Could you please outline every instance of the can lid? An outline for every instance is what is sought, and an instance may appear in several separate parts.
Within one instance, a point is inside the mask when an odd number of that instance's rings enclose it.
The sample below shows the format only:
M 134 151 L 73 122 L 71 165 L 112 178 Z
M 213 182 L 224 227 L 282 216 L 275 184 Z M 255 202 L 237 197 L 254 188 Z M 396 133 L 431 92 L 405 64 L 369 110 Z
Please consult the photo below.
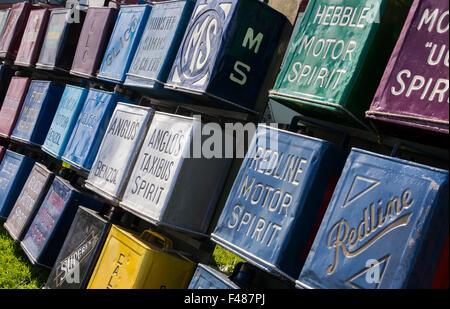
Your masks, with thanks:
M 25 156 L 19 153 L 13 151 L 9 149 L 7 149 L 5 154 L 5 158 L 7 155 L 18 159 L 22 159 L 26 157 Z
M 168 250 L 172 249 L 173 245 L 172 241 L 170 239 L 163 235 L 159 233 L 149 230 L 145 230 L 141 233 L 140 237 L 142 240 L 153 246 L 155 246 L 155 245 L 163 250 Z
M 352 149 L 351 147 L 351 152 L 356 152 L 365 155 L 375 157 L 377 157 L 381 159 L 387 160 L 405 165 L 414 167 L 419 168 L 433 172 L 442 174 L 448 176 L 449 174 L 448 170 L 446 170 L 415 162 L 403 159 L 396 157 L 385 155 L 373 152 L 355 147 L 353 147 Z

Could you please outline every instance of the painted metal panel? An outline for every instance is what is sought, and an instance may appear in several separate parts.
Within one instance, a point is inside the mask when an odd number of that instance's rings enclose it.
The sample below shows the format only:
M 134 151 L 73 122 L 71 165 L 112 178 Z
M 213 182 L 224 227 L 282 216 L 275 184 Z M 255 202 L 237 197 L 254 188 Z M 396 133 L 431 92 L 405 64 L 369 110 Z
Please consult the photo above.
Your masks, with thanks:
M 163 86 L 166 81 L 186 30 L 187 25 L 193 12 L 194 2 L 190 0 L 177 0 L 158 3 L 154 3 L 141 40 L 129 70 L 125 81 L 125 85 L 134 87 L 145 90 L 153 95 L 166 96 L 171 95 L 165 91 Z
M 30 158 L 10 150 L 6 150 L 5 154 L 0 166 L 0 220 L 5 221 L 8 217 L 27 179 L 32 168 L 33 168 L 34 160 Z
M 29 15 L 27 24 L 25 28 L 17 55 L 14 64 L 28 67 L 30 66 L 34 66 L 38 58 L 45 34 L 50 13 L 48 9 L 40 9 L 36 10 L 32 10 Z
M 207 102 L 220 101 L 216 104 L 223 108 L 237 108 L 246 111 L 252 111 L 261 87 L 268 71 L 268 67 L 278 44 L 284 25 L 288 22 L 285 16 L 261 1 L 247 0 L 201 0 L 196 2 L 193 15 L 189 23 L 182 43 L 167 81 L 166 87 L 195 95 L 199 99 L 204 98 Z
M 17 54 L 18 50 L 21 40 L 31 8 L 31 4 L 27 2 L 22 3 L 14 4 L 11 8 L 7 21 L 3 29 L 3 33 L 0 40 L 0 58 L 5 58 L 10 60 L 14 60 Z
M 121 199 L 134 166 L 137 157 L 139 153 L 153 115 L 153 110 L 149 108 L 119 102 L 116 107 L 104 136 L 85 186 L 115 203 L 118 203 Z
M 84 289 L 96 264 L 99 255 L 109 231 L 111 224 L 98 213 L 84 207 L 80 206 L 54 265 L 46 283 L 45 288 L 50 289 Z
M 84 88 L 71 85 L 66 85 L 56 112 L 43 145 L 42 146 L 42 150 L 48 153 L 59 160 L 63 154 L 68 143 L 88 93 L 88 90 Z
M 12 133 L 11 138 L 20 142 L 40 147 L 44 142 L 55 114 L 64 88 L 59 84 L 48 81 L 33 80 L 30 84 L 27 95 L 23 104 L 21 112 L 17 120 L 16 125 Z
M 26 77 L 19 77 L 15 76 L 12 77 L 4 100 L 0 112 L 0 135 L 4 137 L 9 138 L 15 126 L 23 105 L 31 80 Z
M 21 243 L 22 248 L 32 263 L 48 268 L 53 266 L 66 237 L 79 206 L 82 205 L 97 210 L 101 208 L 101 203 L 74 188 L 67 181 L 60 177 L 56 176 L 46 196 Z
M 200 136 L 201 123 L 193 118 L 159 112 L 155 112 L 127 186 L 120 206 L 142 218 L 155 224 L 167 225 L 179 229 L 195 233 L 205 233 L 209 226 L 212 215 L 215 210 L 216 203 L 229 169 L 230 159 L 214 158 L 207 159 L 202 156 L 195 157 L 189 154 L 192 148 L 194 132 Z
M 79 39 L 72 65 L 70 72 L 71 74 L 83 77 L 92 78 L 99 68 L 102 59 L 117 16 L 117 9 L 113 8 L 103 7 L 99 8 L 95 7 L 90 7 L 87 12 L 86 17 Z
M 408 7 L 404 2 L 381 0 L 331 0 L 310 0 L 298 30 L 294 33 L 283 65 L 273 88 L 270 92 L 270 98 L 280 102 L 304 115 L 346 125 L 356 126 L 369 129 L 364 113 L 369 107 L 367 103 L 371 101 L 395 44 Z
M 0 38 L 2 37 L 3 31 L 6 25 L 9 14 L 11 9 L 7 8 L 9 9 L 0 10 Z
M 35 163 L 23 188 L 4 226 L 14 240 L 21 241 L 25 235 L 36 213 L 44 199 L 55 175 L 44 166 L 38 163 Z
M 350 154 L 305 264 L 297 283 L 305 288 L 347 288 L 384 289 L 427 288 L 431 283 L 439 258 L 440 253 L 448 234 L 448 172 L 427 166 L 354 148 Z
M 449 47 L 448 24 L 449 1 L 429 0 L 416 0 L 411 8 L 409 15 L 384 74 L 369 111 L 365 112 L 368 118 L 399 124 L 404 126 L 448 134 L 449 110 L 448 45 Z
M 84 22 L 85 14 L 83 11 L 78 11 L 79 15 L 73 17 L 70 9 L 63 8 L 51 9 L 48 25 L 43 44 L 41 48 L 38 61 L 36 64 L 36 68 L 47 70 L 62 70 L 68 73 L 72 65 L 81 30 Z
M 229 279 L 227 275 L 215 269 L 203 264 L 198 264 L 195 272 L 190 283 L 189 284 L 188 289 L 241 289 L 238 285 Z
M 97 78 L 121 84 L 123 83 L 134 56 L 142 35 L 145 26 L 152 7 L 148 5 L 122 6 L 120 10 L 110 39 L 104 55 L 103 59 Z
M 67 163 L 79 169 L 89 172 L 94 161 L 112 115 L 118 101 L 125 102 L 130 102 L 116 92 L 111 92 L 95 89 L 90 89 L 87 95 L 86 99 L 71 135 L 70 139 L 63 154 L 62 159 Z
M 88 289 L 186 289 L 195 270 L 196 264 L 181 255 L 168 253 L 172 248 L 171 240 L 161 235 L 147 230 L 149 238 L 145 239 L 146 234 L 139 236 L 132 232 L 124 229 L 113 224 L 88 285 Z M 161 248 L 161 241 L 163 244 Z
M 211 238 L 215 242 L 269 273 L 295 281 L 300 273 L 302 257 L 308 246 L 308 242 L 314 231 L 314 223 L 320 219 L 320 209 L 328 204 L 327 191 L 332 190 L 345 161 L 345 151 L 337 146 L 326 141 L 270 127 L 259 125 L 248 150 Z

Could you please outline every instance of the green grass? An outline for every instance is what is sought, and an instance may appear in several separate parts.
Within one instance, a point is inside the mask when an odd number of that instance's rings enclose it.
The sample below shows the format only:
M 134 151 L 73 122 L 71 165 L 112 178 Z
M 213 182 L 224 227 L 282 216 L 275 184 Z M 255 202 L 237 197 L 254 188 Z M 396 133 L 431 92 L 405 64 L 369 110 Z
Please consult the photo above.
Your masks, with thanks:
M 40 289 L 45 285 L 49 272 L 49 271 L 33 265 L 30 263 L 19 244 L 15 242 L 4 228 L 0 225 L 0 289 Z
M 213 253 L 213 262 L 211 266 L 227 274 L 231 274 L 235 266 L 238 262 L 245 262 L 244 260 L 234 254 L 230 252 L 218 245 L 216 245 L 216 247 Z

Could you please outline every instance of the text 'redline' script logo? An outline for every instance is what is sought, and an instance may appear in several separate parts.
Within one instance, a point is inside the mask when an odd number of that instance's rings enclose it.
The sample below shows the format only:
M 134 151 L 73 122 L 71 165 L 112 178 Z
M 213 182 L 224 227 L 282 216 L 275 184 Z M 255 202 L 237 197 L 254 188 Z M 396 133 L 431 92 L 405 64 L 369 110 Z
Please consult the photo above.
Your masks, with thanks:
M 338 266 L 339 258 L 339 249 L 342 249 L 342 253 L 349 258 L 357 256 L 373 245 L 378 239 L 399 227 L 407 225 L 413 212 L 405 213 L 414 203 L 414 199 L 411 198 L 411 190 L 405 189 L 400 197 L 395 197 L 388 201 L 385 207 L 376 208 L 375 203 L 371 203 L 369 207 L 363 209 L 363 218 L 360 222 L 357 228 L 351 228 L 348 220 L 342 219 L 335 223 L 328 234 L 327 243 L 328 248 L 334 250 L 334 256 L 333 263 L 327 267 L 327 274 L 332 275 Z M 382 207 L 382 200 L 378 200 L 378 204 Z M 370 240 L 365 240 L 371 236 Z

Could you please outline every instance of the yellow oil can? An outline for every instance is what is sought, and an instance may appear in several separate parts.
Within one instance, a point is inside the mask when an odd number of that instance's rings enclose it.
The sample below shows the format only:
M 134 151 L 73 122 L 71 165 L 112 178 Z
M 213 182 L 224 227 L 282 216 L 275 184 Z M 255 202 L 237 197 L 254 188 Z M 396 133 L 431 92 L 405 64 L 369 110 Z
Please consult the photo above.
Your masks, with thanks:
M 196 264 L 180 254 L 173 253 L 171 240 L 161 234 L 148 230 L 145 231 L 140 235 L 113 224 L 87 287 L 87 289 L 181 289 L 187 288 L 195 270 Z

